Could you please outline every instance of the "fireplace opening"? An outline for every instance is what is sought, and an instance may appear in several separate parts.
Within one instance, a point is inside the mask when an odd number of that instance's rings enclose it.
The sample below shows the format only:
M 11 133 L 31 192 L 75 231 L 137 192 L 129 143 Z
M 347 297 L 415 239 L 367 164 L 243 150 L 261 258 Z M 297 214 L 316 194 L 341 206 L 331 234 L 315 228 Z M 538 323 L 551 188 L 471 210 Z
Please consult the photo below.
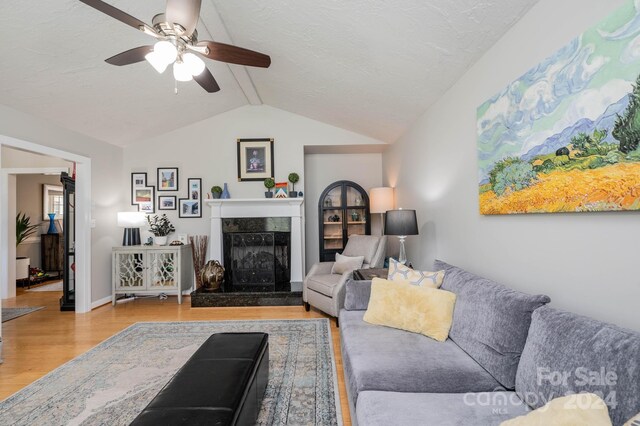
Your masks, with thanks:
M 225 279 L 222 287 L 224 292 L 281 292 L 291 291 L 291 269 L 290 265 L 291 251 L 291 219 L 287 217 L 281 218 L 226 218 L 222 219 L 223 243 L 223 255 L 225 271 Z

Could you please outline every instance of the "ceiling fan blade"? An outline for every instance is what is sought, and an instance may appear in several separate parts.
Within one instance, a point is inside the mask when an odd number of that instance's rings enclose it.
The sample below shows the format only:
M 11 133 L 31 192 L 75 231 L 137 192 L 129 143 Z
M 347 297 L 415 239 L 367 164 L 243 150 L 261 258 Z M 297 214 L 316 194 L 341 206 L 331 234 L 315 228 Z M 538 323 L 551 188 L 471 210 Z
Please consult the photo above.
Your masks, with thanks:
M 107 15 L 132 27 L 143 31 L 146 29 L 155 35 L 155 31 L 145 23 L 130 15 L 100 0 L 79 0 L 82 2 Z
M 134 48 L 113 56 L 104 61 L 113 65 L 120 66 L 127 65 L 139 62 L 144 61 L 147 54 L 153 51 L 154 46 L 148 45 L 150 46 L 142 46 Z
M 257 52 L 227 44 L 211 41 L 203 41 L 197 44 L 197 46 L 206 46 L 209 52 L 203 55 L 214 60 L 241 65 L 268 68 L 271 63 L 271 58 L 267 55 Z
M 167 0 L 166 12 L 165 14 L 167 22 L 171 24 L 178 24 L 185 29 L 185 35 L 190 36 L 195 29 L 198 22 L 201 6 L 201 0 Z
M 215 79 L 209 70 L 205 67 L 203 71 L 199 75 L 193 76 L 193 79 L 204 89 L 208 92 L 211 93 L 217 92 L 221 89 Z

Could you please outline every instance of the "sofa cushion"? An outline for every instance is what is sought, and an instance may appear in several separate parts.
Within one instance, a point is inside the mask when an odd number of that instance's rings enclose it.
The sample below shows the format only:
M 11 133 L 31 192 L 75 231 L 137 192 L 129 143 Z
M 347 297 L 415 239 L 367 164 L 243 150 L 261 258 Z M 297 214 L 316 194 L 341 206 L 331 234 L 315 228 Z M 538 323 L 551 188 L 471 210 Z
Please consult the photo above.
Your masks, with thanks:
M 453 393 L 406 393 L 371 391 L 364 391 L 359 396 L 356 407 L 356 416 L 359 424 L 370 426 L 404 426 L 427 425 L 450 426 L 485 425 L 499 425 L 501 422 L 527 413 L 529 409 L 526 404 L 522 403 L 514 392 L 471 393 L 467 394 Z
M 445 269 L 445 277 L 441 288 L 457 295 L 453 322 L 449 337 L 490 373 L 507 389 L 514 389 L 516 372 L 521 353 L 527 337 L 532 312 L 550 301 L 549 297 L 542 295 L 530 295 L 509 289 L 499 284 L 440 261 L 436 261 L 436 270 Z
M 584 425 L 595 426 L 612 426 L 607 406 L 600 397 L 592 393 L 584 393 L 580 394 L 573 394 L 553 399 L 541 407 L 524 415 L 503 422 L 500 426 L 538 426 L 543 425 L 566 426 Z
M 354 257 L 355 256 L 364 256 L 364 264 L 370 265 L 376 254 L 381 237 L 369 235 L 351 235 L 343 252 L 342 255 Z
M 340 282 L 342 278 L 342 275 L 336 274 L 321 274 L 315 275 L 308 276 L 306 282 L 307 288 L 322 294 L 328 297 L 333 297 L 333 292 L 335 288 Z
M 407 281 L 414 285 L 435 288 L 440 288 L 441 285 L 444 278 L 444 270 L 434 272 L 430 271 L 421 271 L 415 270 L 407 266 L 392 258 L 389 258 L 389 267 L 387 279 L 393 281 L 399 281 L 403 282 Z
M 407 282 L 394 282 L 378 278 L 373 278 L 371 294 L 368 308 L 363 318 L 368 323 L 390 327 L 421 334 L 441 342 L 446 341 L 451 325 L 456 297 L 454 293 L 428 287 L 415 286 Z
M 611 419 L 614 425 L 620 425 L 640 411 L 640 333 L 635 332 L 575 314 L 558 310 L 548 307 L 543 307 L 534 312 L 528 338 L 521 359 L 516 378 L 516 393 L 533 408 L 538 408 L 557 396 L 573 393 L 593 392 L 602 397 L 609 407 Z
M 346 292 L 344 308 L 347 310 L 366 310 L 370 299 L 372 280 L 356 280 L 350 279 L 345 283 Z
M 365 390 L 379 390 L 405 392 L 441 392 L 446 393 L 503 390 L 499 383 L 451 340 L 441 343 L 419 334 L 370 324 L 363 321 L 364 311 L 341 311 L 339 317 L 344 370 L 351 398 L 355 402 L 359 393 Z

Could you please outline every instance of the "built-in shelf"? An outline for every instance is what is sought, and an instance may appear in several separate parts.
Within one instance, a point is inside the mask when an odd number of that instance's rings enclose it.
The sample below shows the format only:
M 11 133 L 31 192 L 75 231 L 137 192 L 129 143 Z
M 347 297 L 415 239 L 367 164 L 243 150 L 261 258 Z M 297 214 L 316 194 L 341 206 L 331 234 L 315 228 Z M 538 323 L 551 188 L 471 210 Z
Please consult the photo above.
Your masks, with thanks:
M 342 225 L 342 222 L 324 222 L 325 225 Z
M 344 237 L 340 236 L 325 236 L 324 239 L 327 240 L 340 240 Z
M 349 225 L 362 225 L 368 223 L 365 221 L 351 221 L 346 223 Z

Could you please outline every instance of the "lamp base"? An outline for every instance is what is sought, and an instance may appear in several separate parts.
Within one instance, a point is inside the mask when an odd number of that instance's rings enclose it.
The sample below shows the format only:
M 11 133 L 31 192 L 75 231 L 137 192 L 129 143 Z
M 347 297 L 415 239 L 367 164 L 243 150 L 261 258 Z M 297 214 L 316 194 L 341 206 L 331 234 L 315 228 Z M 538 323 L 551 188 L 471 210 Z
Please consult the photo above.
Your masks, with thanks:
M 399 263 L 403 264 L 404 265 L 407 261 L 405 247 L 405 242 L 406 236 L 399 236 L 400 247 L 399 252 L 399 260 L 398 258 Z
M 123 241 L 122 246 L 132 246 L 141 245 L 140 231 L 139 228 L 125 228 L 123 235 Z

